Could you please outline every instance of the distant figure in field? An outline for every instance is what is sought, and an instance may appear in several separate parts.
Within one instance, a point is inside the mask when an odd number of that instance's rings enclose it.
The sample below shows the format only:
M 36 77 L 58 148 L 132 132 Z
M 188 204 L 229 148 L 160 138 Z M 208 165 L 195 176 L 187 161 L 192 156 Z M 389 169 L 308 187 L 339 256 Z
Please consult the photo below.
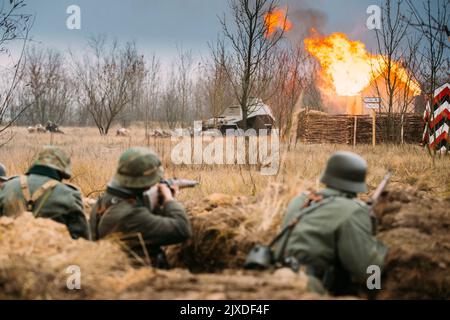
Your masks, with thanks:
M 164 138 L 171 137 L 172 133 L 169 131 L 159 129 L 155 129 L 152 135 L 153 137 Z
M 51 122 L 53 121 L 48 121 L 46 126 L 45 129 L 47 131 L 53 133 L 57 133 L 64 134 L 64 132 L 58 128 L 60 127 L 55 123 Z
M 46 133 L 46 130 L 44 126 L 40 124 L 36 125 L 36 131 L 39 133 Z
M 121 136 L 125 137 L 130 135 L 130 131 L 128 129 L 124 128 L 118 128 L 116 132 L 116 136 Z
M 2 189 L 0 193 L 0 216 L 15 216 L 21 213 L 25 210 L 33 213 L 34 217 L 48 218 L 66 225 L 71 236 L 75 239 L 81 237 L 89 239 L 90 237 L 87 220 L 84 213 L 81 193 L 75 186 L 61 182 L 65 179 L 71 178 L 71 166 L 70 159 L 67 154 L 58 148 L 50 146 L 43 149 L 26 174 L 10 179 L 3 183 Z
M 38 125 L 32 126 L 27 127 L 27 129 L 28 133 L 32 134 L 37 132 L 38 133 L 46 133 L 47 131 L 45 127 L 40 124 L 36 124 Z

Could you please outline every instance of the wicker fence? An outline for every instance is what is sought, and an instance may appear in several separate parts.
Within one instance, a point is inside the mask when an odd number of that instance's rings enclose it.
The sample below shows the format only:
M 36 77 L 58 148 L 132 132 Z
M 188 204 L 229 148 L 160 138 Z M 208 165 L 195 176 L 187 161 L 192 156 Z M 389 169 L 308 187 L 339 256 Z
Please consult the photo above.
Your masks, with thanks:
M 368 144 L 372 142 L 372 117 L 369 115 L 333 115 L 321 112 L 303 110 L 298 116 L 297 139 L 305 143 L 322 143 L 345 144 L 353 144 L 355 135 L 355 123 L 356 125 L 356 144 Z M 402 127 L 402 118 L 400 114 L 396 114 L 390 117 L 386 114 L 377 114 L 376 121 L 376 136 L 377 142 L 396 141 L 401 141 L 402 134 L 404 143 L 418 143 L 421 141 L 424 125 L 421 115 L 415 114 L 404 114 Z

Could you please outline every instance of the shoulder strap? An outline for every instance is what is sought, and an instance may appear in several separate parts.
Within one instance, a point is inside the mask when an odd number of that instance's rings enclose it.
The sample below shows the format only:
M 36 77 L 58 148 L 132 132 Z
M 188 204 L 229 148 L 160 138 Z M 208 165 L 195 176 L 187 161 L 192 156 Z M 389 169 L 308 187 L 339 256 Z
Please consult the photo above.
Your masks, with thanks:
M 20 183 L 21 191 L 25 200 L 27 204 L 30 202 L 31 198 L 31 196 L 27 181 L 27 176 L 23 175 L 22 174 L 19 178 Z
M 27 176 L 22 175 L 19 179 L 20 179 L 21 190 L 24 198 L 26 202 L 27 210 L 34 213 L 38 213 L 44 204 L 41 204 L 38 211 L 34 212 L 33 208 L 36 201 L 40 198 L 49 190 L 53 191 L 54 187 L 58 184 L 58 181 L 52 179 L 48 181 L 42 185 L 31 195 L 29 187 L 27 180 Z M 47 196 L 44 202 L 49 198 Z
M 310 198 L 307 199 L 305 204 L 301 209 L 299 214 L 289 222 L 273 240 L 270 244 L 270 246 L 271 246 L 277 242 L 287 231 L 294 228 L 303 216 L 309 213 L 317 208 L 326 204 L 330 202 L 334 197 L 329 197 L 325 198 L 322 198 L 322 200 L 315 202 L 310 201 Z
M 332 201 L 335 198 L 332 196 L 324 198 L 322 196 L 315 194 L 311 195 L 308 195 L 308 199 L 306 201 L 299 214 L 289 222 L 285 228 L 273 239 L 269 246 L 271 247 L 283 237 L 287 232 L 287 235 L 283 242 L 280 252 L 279 258 L 284 257 L 284 253 L 292 231 L 304 215 L 305 215 L 326 204 Z
M 33 194 L 31 198 L 32 203 L 33 202 L 36 202 L 47 190 L 52 189 L 58 184 L 58 181 L 52 179 L 48 181 L 38 188 Z

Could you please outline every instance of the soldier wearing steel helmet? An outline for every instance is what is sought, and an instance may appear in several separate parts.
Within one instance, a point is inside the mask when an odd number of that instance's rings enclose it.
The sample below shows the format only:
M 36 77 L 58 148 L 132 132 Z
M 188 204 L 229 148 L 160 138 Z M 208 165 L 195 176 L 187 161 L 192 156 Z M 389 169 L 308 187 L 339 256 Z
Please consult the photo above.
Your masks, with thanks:
M 5 166 L 1 163 L 0 164 L 0 188 L 4 182 L 8 180 Z
M 48 146 L 43 149 L 29 169 L 26 174 L 12 178 L 4 183 L 0 195 L 0 216 L 14 216 L 24 211 L 31 211 L 35 217 L 49 218 L 55 221 L 66 225 L 71 236 L 75 239 L 82 237 L 88 239 L 90 238 L 87 220 L 84 214 L 81 193 L 75 186 L 61 182 L 71 177 L 71 164 L 70 159 L 65 152 L 56 147 Z
M 374 264 L 382 269 L 387 248 L 373 237 L 369 207 L 363 202 L 357 199 L 357 194 L 367 192 L 367 187 L 365 182 L 367 167 L 365 160 L 352 152 L 337 152 L 331 156 L 323 173 L 320 180 L 327 187 L 319 192 L 304 193 L 293 199 L 289 205 L 283 222 L 285 226 L 292 222 L 302 209 L 308 208 L 291 230 L 281 238 L 276 245 L 275 254 L 275 259 L 285 266 L 293 266 L 297 271 L 300 267 L 316 281 L 312 286 L 319 290 L 317 284 L 334 294 L 351 294 L 356 292 L 358 285 L 365 285 L 368 275 L 367 268 Z
M 126 150 L 120 157 L 116 173 L 108 185 L 106 193 L 99 198 L 91 213 L 90 224 L 93 239 L 97 240 L 107 237 L 116 236 L 124 243 L 126 250 L 138 265 L 150 265 L 160 268 L 168 268 L 162 246 L 180 243 L 189 238 L 191 234 L 191 228 L 183 206 L 175 200 L 171 190 L 166 184 L 159 183 L 163 175 L 163 171 L 159 157 L 149 149 L 137 147 Z M 151 210 L 144 200 L 144 193 L 153 187 L 157 188 L 161 201 L 161 205 Z

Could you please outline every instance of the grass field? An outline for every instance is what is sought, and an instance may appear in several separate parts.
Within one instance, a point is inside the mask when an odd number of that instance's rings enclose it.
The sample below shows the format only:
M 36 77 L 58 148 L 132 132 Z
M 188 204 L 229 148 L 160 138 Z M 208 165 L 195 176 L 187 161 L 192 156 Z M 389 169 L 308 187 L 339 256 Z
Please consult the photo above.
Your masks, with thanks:
M 133 127 L 131 137 L 100 136 L 95 128 L 64 128 L 66 135 L 28 134 L 25 128 L 13 128 L 13 139 L 0 149 L 0 161 L 6 165 L 11 175 L 24 173 L 43 146 L 52 143 L 65 149 L 72 157 L 74 175 L 71 182 L 79 186 L 85 197 L 96 198 L 114 173 L 120 153 L 128 147 L 150 145 L 163 159 L 167 177 L 173 176 L 200 180 L 201 186 L 182 192 L 178 198 L 185 204 L 193 229 L 193 237 L 184 244 L 168 247 L 168 256 L 172 266 L 178 268 L 165 272 L 149 268 L 133 269 L 115 244 L 106 240 L 94 243 L 82 240 L 71 240 L 62 225 L 46 219 L 37 219 L 24 215 L 14 220 L 7 217 L 0 218 L 0 246 L 5 249 L 0 254 L 0 283 L 6 283 L 4 292 L 0 292 L 0 298 L 41 299 L 111 299 L 177 299 L 181 298 L 204 299 L 304 299 L 319 298 L 307 294 L 304 279 L 270 272 L 260 274 L 244 273 L 240 270 L 246 255 L 255 243 L 266 243 L 276 234 L 287 203 L 297 193 L 306 188 L 321 188 L 318 179 L 328 157 L 336 150 L 352 150 L 363 156 L 369 163 L 368 183 L 371 193 L 389 168 L 393 172 L 389 194 L 377 208 L 381 232 L 377 235 L 392 249 L 386 270 L 388 277 L 378 298 L 448 298 L 450 285 L 446 268 L 450 258 L 445 253 L 449 246 L 448 230 L 450 194 L 450 162 L 448 158 L 433 158 L 420 146 L 407 145 L 401 146 L 383 145 L 373 148 L 369 146 L 321 145 L 303 145 L 299 143 L 288 152 L 282 143 L 280 171 L 274 176 L 262 176 L 258 166 L 236 165 L 175 165 L 171 160 L 170 154 L 174 143 L 168 138 L 145 139 L 143 129 Z M 69 265 L 78 264 L 83 271 L 83 290 L 74 295 L 65 289 L 66 274 L 64 270 Z M 368 199 L 367 193 L 360 198 Z
M 356 152 L 367 160 L 369 166 L 368 183 L 370 190 L 374 189 L 389 168 L 393 171 L 392 183 L 413 186 L 431 196 L 444 197 L 450 195 L 450 162 L 448 157 L 432 158 L 425 149 L 417 145 L 405 145 L 401 146 L 383 145 L 375 147 L 364 145 L 354 147 L 343 145 L 304 145 L 299 143 L 288 152 L 282 143 L 280 153 L 280 168 L 277 174 L 272 176 L 263 176 L 257 166 L 241 165 L 174 165 L 170 157 L 171 150 L 175 143 L 168 138 L 145 138 L 144 129 L 132 128 L 130 137 L 116 137 L 114 132 L 107 136 L 100 136 L 95 128 L 65 128 L 66 135 L 30 134 L 23 128 L 18 127 L 12 129 L 14 136 L 12 140 L 0 149 L 0 161 L 7 166 L 9 175 L 21 174 L 28 168 L 42 147 L 51 143 L 61 147 L 71 155 L 74 175 L 70 182 L 79 186 L 85 196 L 96 197 L 114 173 L 119 156 L 129 146 L 144 146 L 148 144 L 161 156 L 167 177 L 179 177 L 199 180 L 201 184 L 198 188 L 184 192 L 180 195 L 181 200 L 203 197 L 212 193 L 222 193 L 234 195 L 258 195 L 272 182 L 287 184 L 291 190 L 304 186 L 319 188 L 318 179 L 328 157 L 336 150 L 347 150 Z

